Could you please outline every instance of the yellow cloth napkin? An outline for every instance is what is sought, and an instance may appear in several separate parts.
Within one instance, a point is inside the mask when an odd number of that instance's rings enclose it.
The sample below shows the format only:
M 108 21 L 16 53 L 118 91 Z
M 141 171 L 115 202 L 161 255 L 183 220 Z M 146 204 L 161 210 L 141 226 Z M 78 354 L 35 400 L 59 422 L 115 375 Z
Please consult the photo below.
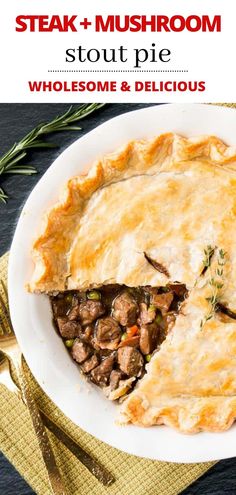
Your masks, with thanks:
M 103 487 L 71 453 L 50 433 L 50 437 L 57 460 L 69 495 L 176 495 L 189 485 L 211 467 L 215 463 L 179 464 L 153 461 L 125 454 L 99 441 L 76 426 L 69 420 L 62 413 L 51 401 L 42 390 L 29 372 L 31 386 L 36 400 L 40 407 L 71 435 L 81 446 L 96 458 L 114 475 L 116 482 L 108 488 Z M 4 387 L 0 385 L 0 449 L 31 486 L 38 495 L 51 495 L 46 473 L 28 412 L 24 405 Z M 8 254 L 6 253 L 0 260 L 0 278 L 6 282 L 7 272 Z

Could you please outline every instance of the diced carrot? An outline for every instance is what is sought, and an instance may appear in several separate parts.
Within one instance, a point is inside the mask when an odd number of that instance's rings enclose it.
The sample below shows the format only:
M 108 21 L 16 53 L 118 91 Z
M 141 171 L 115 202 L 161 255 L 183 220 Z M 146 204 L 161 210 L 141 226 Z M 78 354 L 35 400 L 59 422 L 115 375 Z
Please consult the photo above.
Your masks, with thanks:
M 136 335 L 137 334 L 139 330 L 137 325 L 133 325 L 135 326 L 129 327 L 127 329 L 127 337 L 131 337 Z

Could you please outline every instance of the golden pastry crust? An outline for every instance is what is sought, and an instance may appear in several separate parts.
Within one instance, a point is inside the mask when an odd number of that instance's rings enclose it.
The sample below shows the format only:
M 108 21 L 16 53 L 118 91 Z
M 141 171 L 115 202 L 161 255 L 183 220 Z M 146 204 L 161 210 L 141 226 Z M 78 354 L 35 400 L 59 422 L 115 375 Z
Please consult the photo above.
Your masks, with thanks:
M 181 280 L 191 288 L 201 267 L 203 249 L 207 243 L 221 243 L 225 229 L 218 224 L 211 233 L 211 223 L 230 222 L 229 215 L 236 213 L 236 177 L 234 172 L 236 156 L 236 150 L 225 145 L 215 137 L 204 137 L 196 139 L 186 139 L 169 133 L 148 141 L 133 141 L 117 152 L 106 156 L 92 166 L 87 175 L 74 177 L 67 184 L 60 200 L 45 216 L 42 233 L 33 245 L 34 273 L 29 285 L 29 291 L 44 291 L 74 289 L 107 283 L 123 283 L 129 286 L 146 285 L 165 285 L 167 281 L 166 276 L 154 271 L 142 256 L 144 251 L 168 267 L 171 280 Z M 218 197 L 224 197 L 224 212 L 216 203 Z
M 176 320 L 175 325 L 147 367 L 147 373 L 121 406 L 121 421 L 146 426 L 165 424 L 186 432 L 195 432 L 200 430 L 219 431 L 227 429 L 236 418 L 236 321 L 229 319 L 223 320 L 217 313 L 201 327 L 201 322 L 209 312 L 210 290 L 207 273 L 202 277 L 204 250 L 209 244 L 227 252 L 227 261 L 224 268 L 224 283 L 221 289 L 221 299 L 232 311 L 236 311 L 236 148 L 229 147 L 214 136 L 206 136 L 188 139 L 169 133 L 148 141 L 134 141 L 117 152 L 106 156 L 93 165 L 87 175 L 72 178 L 68 183 L 60 200 L 46 215 L 42 233 L 33 245 L 34 273 L 29 285 L 29 291 L 45 292 L 58 290 L 87 288 L 112 283 L 124 284 L 128 286 L 164 286 L 170 281 L 185 283 L 189 291 L 189 296 Z M 153 268 L 144 257 L 144 252 L 167 268 L 167 273 L 161 273 Z
M 127 407 L 125 416 L 121 420 L 122 423 L 129 422 L 144 427 L 149 427 L 155 425 L 165 425 L 177 429 L 183 433 L 196 433 L 200 431 L 217 432 L 221 432 L 227 430 L 234 423 L 236 416 L 236 397 L 213 397 L 201 397 L 197 398 L 193 397 L 160 398 L 159 403 L 155 406 L 147 407 L 146 399 L 138 396 L 133 392 L 128 400 L 128 404 L 124 403 Z

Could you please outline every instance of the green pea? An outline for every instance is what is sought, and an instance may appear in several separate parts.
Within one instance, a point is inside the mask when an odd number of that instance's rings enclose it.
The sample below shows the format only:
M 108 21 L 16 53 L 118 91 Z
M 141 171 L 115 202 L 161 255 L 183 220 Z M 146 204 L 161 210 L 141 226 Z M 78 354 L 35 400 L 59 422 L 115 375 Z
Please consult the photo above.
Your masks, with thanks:
M 127 339 L 127 333 L 123 333 L 121 339 L 123 341 Z
M 147 354 L 145 357 L 146 362 L 150 362 L 151 358 L 151 354 Z
M 71 348 L 73 346 L 74 340 L 75 339 L 70 339 L 65 341 L 65 345 L 67 348 Z
M 73 294 L 72 293 L 68 293 L 65 298 L 66 302 L 71 303 L 73 298 Z
M 92 290 L 87 293 L 87 299 L 92 300 L 99 301 L 101 298 L 101 293 L 99 291 L 95 290 Z
M 158 314 L 155 319 L 155 322 L 158 324 L 160 324 L 162 320 L 162 316 L 161 313 L 158 313 Z

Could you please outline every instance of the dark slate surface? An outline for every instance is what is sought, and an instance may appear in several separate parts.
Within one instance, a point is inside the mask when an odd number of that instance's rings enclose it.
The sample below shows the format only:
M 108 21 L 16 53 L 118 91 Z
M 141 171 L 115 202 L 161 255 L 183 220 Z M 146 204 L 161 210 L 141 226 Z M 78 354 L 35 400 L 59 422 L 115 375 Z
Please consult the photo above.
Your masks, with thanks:
M 35 151 L 31 154 L 29 162 L 37 167 L 38 174 L 32 177 L 16 176 L 8 177 L 1 182 L 11 199 L 6 205 L 0 204 L 0 256 L 9 248 L 14 230 L 21 208 L 29 193 L 41 176 L 58 154 L 77 138 L 113 116 L 149 105 L 137 104 L 116 104 L 108 105 L 81 123 L 83 129 L 80 133 L 64 132 L 48 138 L 50 140 L 61 145 L 58 150 Z M 35 126 L 44 121 L 48 121 L 56 115 L 63 112 L 68 106 L 64 104 L 0 104 L 0 154 L 8 150 L 13 143 L 21 138 Z M 236 495 L 236 458 L 220 462 L 210 470 L 199 480 L 190 487 L 184 491 L 182 495 Z M 0 495 L 33 495 L 33 492 L 6 459 L 0 453 Z M 157 486 L 157 495 L 159 494 Z

